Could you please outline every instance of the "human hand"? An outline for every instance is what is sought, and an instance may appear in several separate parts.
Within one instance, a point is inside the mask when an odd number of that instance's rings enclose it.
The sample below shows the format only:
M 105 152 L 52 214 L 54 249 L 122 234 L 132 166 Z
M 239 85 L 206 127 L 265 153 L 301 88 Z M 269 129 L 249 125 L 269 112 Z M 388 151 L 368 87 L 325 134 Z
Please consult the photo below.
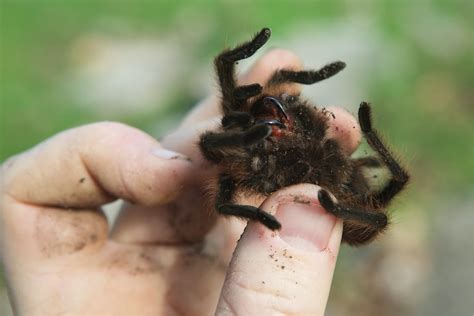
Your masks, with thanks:
M 244 224 L 240 220 L 218 217 L 209 209 L 204 190 L 206 179 L 216 175 L 216 170 L 201 158 L 197 145 L 199 135 L 219 122 L 219 98 L 212 95 L 192 111 L 177 130 L 158 143 L 155 139 L 133 128 L 117 123 L 97 123 L 65 131 L 29 150 L 6 161 L 1 168 L 0 250 L 13 307 L 17 315 L 211 315 L 251 315 L 286 314 L 323 315 L 329 291 L 341 237 L 342 223 L 322 209 L 317 200 L 318 186 L 303 184 L 283 189 L 265 200 L 261 206 L 266 211 L 275 214 L 283 228 L 275 233 L 255 222 L 250 222 L 242 235 Z M 274 50 L 262 57 L 242 79 L 242 83 L 264 82 L 276 68 L 301 66 L 299 60 L 288 51 Z M 329 137 L 337 138 L 346 151 L 354 151 L 360 139 L 360 131 L 351 129 L 356 120 L 341 108 L 331 108 L 337 117 L 331 123 Z M 101 206 L 118 198 L 127 200 L 110 233 Z

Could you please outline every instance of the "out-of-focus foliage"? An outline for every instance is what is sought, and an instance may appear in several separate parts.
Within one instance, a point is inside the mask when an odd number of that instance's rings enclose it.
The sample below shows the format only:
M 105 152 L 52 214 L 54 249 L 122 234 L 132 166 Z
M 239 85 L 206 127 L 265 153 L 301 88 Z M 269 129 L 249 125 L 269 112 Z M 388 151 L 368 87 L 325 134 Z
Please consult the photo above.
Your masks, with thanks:
M 0 161 L 33 145 L 63 129 L 99 120 L 119 120 L 155 134 L 162 134 L 213 87 L 212 57 L 224 47 L 238 43 L 263 26 L 272 27 L 273 35 L 271 45 L 292 49 L 301 54 L 307 65 L 348 58 L 347 76 L 343 71 L 335 85 L 313 87 L 315 99 L 345 105 L 353 112 L 362 98 L 374 104 L 376 124 L 413 172 L 413 181 L 407 194 L 395 206 L 393 231 L 378 243 L 362 249 L 343 248 L 327 315 L 447 314 L 452 308 L 470 314 L 474 311 L 468 298 L 474 296 L 474 277 L 467 263 L 473 259 L 472 242 L 459 237 L 460 231 L 473 231 L 474 189 L 474 2 L 470 1 L 273 1 L 250 2 L 162 1 L 4 1 L 0 3 L 0 82 L 1 136 Z M 452 268 L 471 278 L 471 283 L 448 276 Z M 452 288 L 443 289 L 443 284 L 451 284 Z M 446 252 L 445 247 L 459 251 Z M 454 259 L 442 260 L 448 254 Z M 415 288 L 417 295 L 409 295 Z

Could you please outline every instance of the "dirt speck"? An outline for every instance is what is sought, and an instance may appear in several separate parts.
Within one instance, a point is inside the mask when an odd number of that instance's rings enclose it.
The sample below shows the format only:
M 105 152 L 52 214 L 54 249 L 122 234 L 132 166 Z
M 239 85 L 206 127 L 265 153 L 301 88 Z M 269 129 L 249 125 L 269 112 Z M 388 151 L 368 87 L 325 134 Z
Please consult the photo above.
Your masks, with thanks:
M 300 196 L 294 196 L 293 201 L 296 203 L 304 204 L 309 205 L 311 202 L 308 200 Z
M 286 258 L 292 259 L 293 257 L 293 256 L 288 254 L 288 250 L 286 249 L 285 249 L 283 251 L 283 256 Z
M 174 160 L 181 160 L 185 161 L 192 162 L 192 159 L 186 156 L 180 155 L 176 155 L 172 157 L 169 159 Z
M 79 183 L 81 184 L 85 182 L 86 178 L 84 177 L 83 177 L 79 179 Z

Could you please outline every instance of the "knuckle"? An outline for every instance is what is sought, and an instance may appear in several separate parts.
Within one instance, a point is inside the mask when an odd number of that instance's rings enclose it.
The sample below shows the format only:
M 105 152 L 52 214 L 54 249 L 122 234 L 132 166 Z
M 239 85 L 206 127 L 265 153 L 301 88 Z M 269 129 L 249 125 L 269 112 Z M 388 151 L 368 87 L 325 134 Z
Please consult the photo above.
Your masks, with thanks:
M 95 123 L 88 125 L 82 126 L 82 131 L 86 136 L 86 141 L 98 142 L 99 144 L 116 145 L 120 145 L 122 146 L 128 143 L 135 143 L 139 139 L 147 139 L 152 140 L 152 137 L 143 132 L 138 129 L 128 125 L 119 122 L 106 121 Z

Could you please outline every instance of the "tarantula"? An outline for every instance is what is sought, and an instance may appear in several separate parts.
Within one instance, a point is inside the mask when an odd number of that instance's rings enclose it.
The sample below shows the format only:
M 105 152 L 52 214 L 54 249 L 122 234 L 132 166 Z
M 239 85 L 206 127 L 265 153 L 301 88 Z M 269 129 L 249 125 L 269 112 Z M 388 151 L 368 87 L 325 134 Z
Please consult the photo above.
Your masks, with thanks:
M 204 157 L 211 162 L 219 165 L 221 171 L 215 201 L 215 207 L 218 213 L 256 220 L 273 231 L 282 227 L 274 216 L 254 206 L 233 204 L 233 195 L 237 188 L 267 196 L 284 187 L 300 183 L 311 183 L 321 186 L 318 196 L 319 202 L 324 209 L 344 221 L 343 240 L 353 246 L 369 242 L 387 226 L 388 221 L 385 208 L 404 187 L 409 179 L 408 173 L 402 168 L 372 127 L 371 108 L 367 102 L 361 102 L 358 113 L 359 123 L 367 142 L 379 157 L 352 158 L 341 150 L 340 144 L 336 140 L 325 138 L 328 127 L 328 116 L 325 110 L 317 107 L 288 90 L 288 83 L 313 84 L 333 76 L 345 67 L 345 63 L 339 61 L 331 63 L 315 71 L 311 70 L 297 71 L 282 69 L 275 72 L 263 87 L 257 83 L 237 87 L 234 70 L 235 63 L 251 56 L 266 43 L 272 32 L 265 27 L 250 40 L 232 49 L 225 50 L 214 59 L 222 95 L 222 125 L 218 131 L 208 131 L 201 135 L 199 145 Z M 384 166 L 392 173 L 390 179 L 380 190 L 372 188 L 363 170 Z M 329 192 L 338 200 L 333 200 Z

